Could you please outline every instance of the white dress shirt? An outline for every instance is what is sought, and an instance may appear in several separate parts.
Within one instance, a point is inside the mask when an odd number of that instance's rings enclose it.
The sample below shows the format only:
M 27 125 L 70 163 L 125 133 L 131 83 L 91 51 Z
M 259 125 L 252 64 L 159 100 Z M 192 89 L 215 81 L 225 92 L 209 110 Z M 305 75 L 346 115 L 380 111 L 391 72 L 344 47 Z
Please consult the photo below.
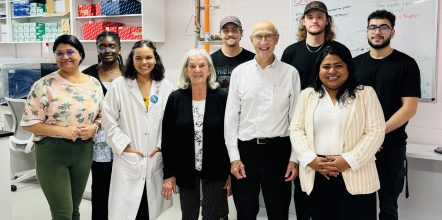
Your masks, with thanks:
M 358 167 L 357 164 L 356 158 L 350 154 L 346 153 L 342 153 L 344 143 L 343 139 L 344 135 L 343 131 L 344 127 L 344 118 L 347 111 L 347 105 L 337 102 L 334 105 L 327 91 L 324 96 L 325 97 L 320 98 L 314 112 L 313 122 L 314 146 L 315 153 L 307 153 L 304 157 L 305 162 L 300 164 L 303 169 L 319 155 L 327 156 L 330 155 L 341 155 L 351 167 Z
M 346 110 L 343 104 L 339 102 L 334 103 L 326 91 L 324 95 L 319 101 L 314 113 L 313 123 L 314 127 L 314 143 L 315 153 L 318 155 L 340 155 L 343 147 L 343 135 L 342 133 L 345 110 Z
M 299 74 L 295 68 L 275 58 L 274 62 L 263 69 L 258 65 L 255 59 L 244 63 L 238 66 L 233 70 L 230 83 L 225 115 L 225 124 L 224 128 L 226 144 L 231 162 L 240 159 L 238 148 L 237 140 L 245 141 L 257 138 L 263 138 L 284 137 L 289 136 L 289 127 L 297 98 L 300 92 L 300 85 Z M 296 161 L 293 150 L 289 161 Z

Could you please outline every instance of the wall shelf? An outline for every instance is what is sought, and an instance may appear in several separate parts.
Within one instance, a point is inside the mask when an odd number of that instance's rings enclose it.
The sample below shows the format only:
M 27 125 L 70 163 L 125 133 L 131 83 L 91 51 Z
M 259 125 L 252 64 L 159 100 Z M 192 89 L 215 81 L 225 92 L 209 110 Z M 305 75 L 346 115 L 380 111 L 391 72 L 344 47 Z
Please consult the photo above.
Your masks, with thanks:
M 81 20 L 85 19 L 86 20 L 95 19 L 99 19 L 114 18 L 118 18 L 135 17 L 140 17 L 143 15 L 141 14 L 128 14 L 126 15 L 110 15 L 94 16 L 82 16 L 76 17 L 77 20 Z
M 51 14 L 41 15 L 25 16 L 12 16 L 12 19 L 22 19 L 39 18 L 51 18 L 64 17 L 69 15 L 70 13 L 68 12 L 66 13 L 59 13 Z
M 23 44 L 28 43 L 32 44 L 47 42 L 45 41 L 14 41 L 14 35 L 12 25 L 14 23 L 42 22 L 58 22 L 62 19 L 69 18 L 69 30 L 70 34 L 74 35 L 82 42 L 96 42 L 93 40 L 83 40 L 83 24 L 90 21 L 97 20 L 116 22 L 122 23 L 128 26 L 141 26 L 143 39 L 148 39 L 157 42 L 165 42 L 165 0 L 151 0 L 137 1 L 141 3 L 141 14 L 117 15 L 89 16 L 82 17 L 78 16 L 78 6 L 81 4 L 99 4 L 102 0 L 65 0 L 67 5 L 66 8 L 69 8 L 69 12 L 53 14 L 29 16 L 13 16 L 13 5 L 11 0 L 0 0 L 0 7 L 2 3 L 6 5 L 6 17 L 0 18 L 0 24 L 6 24 L 7 29 L 6 31 L 7 35 L 0 39 L 0 44 Z M 135 42 L 138 40 L 122 40 L 122 42 Z M 51 7 L 53 12 L 54 7 L 47 6 L 48 12 Z M 48 3 L 55 2 L 52 0 L 47 0 Z

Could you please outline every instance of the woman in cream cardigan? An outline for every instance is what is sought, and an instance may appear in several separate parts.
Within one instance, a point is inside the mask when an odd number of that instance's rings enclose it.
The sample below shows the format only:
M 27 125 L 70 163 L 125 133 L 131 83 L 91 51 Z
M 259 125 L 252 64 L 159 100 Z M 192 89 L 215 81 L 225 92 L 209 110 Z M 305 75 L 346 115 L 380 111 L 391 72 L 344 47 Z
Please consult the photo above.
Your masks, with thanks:
M 313 220 L 324 219 L 376 219 L 376 192 L 380 186 L 375 163 L 375 154 L 379 149 L 384 138 L 385 130 L 385 122 L 380 104 L 375 92 L 371 87 L 358 85 L 354 76 L 354 67 L 351 55 L 344 46 L 332 44 L 324 49 L 319 56 L 314 68 L 315 80 L 312 86 L 302 91 L 299 97 L 295 112 L 290 128 L 290 135 L 293 148 L 299 160 L 299 174 L 302 190 L 308 194 L 310 199 L 310 207 Z

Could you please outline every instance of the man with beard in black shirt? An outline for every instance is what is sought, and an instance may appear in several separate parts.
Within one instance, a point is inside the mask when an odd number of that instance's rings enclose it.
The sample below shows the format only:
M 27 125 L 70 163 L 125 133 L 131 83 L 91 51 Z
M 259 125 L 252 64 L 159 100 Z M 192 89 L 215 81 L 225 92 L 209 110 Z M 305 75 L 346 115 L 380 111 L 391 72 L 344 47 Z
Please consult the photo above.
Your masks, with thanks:
M 240 21 L 237 17 L 233 16 L 227 16 L 221 20 L 220 25 L 220 35 L 223 42 L 222 48 L 211 54 L 211 56 L 216 72 L 217 77 L 217 81 L 220 85 L 221 88 L 228 92 L 229 83 L 231 74 L 234 68 L 241 64 L 254 58 L 255 54 L 252 52 L 240 47 L 239 43 L 242 37 L 243 31 L 242 26 Z
M 395 36 L 395 15 L 385 10 L 379 10 L 370 14 L 368 18 L 367 35 L 371 50 L 354 58 L 355 63 L 357 80 L 362 84 L 372 86 L 375 90 L 382 106 L 386 122 L 386 132 L 385 139 L 380 150 L 376 155 L 376 161 L 381 187 L 378 194 L 380 209 L 379 220 L 393 220 L 398 219 L 398 206 L 397 199 L 402 191 L 406 174 L 406 142 L 407 136 L 405 129 L 408 122 L 415 114 L 417 109 L 418 100 L 421 95 L 420 82 L 420 72 L 417 64 L 415 60 L 409 56 L 392 48 L 389 41 Z
M 313 73 L 312 73 L 315 61 L 325 46 L 332 44 L 336 47 L 340 47 L 343 49 L 348 51 L 347 47 L 334 40 L 335 36 L 332 17 L 328 13 L 327 7 L 323 2 L 317 1 L 313 1 L 306 5 L 306 6 L 298 27 L 297 42 L 287 47 L 283 53 L 281 60 L 282 61 L 293 66 L 298 70 L 301 82 L 301 90 L 311 86 L 313 81 Z M 302 220 L 310 220 L 310 208 L 307 194 L 302 191 L 298 177 L 294 182 L 294 199 L 297 219 Z
M 216 72 L 217 80 L 221 88 L 227 92 L 229 87 L 231 74 L 234 68 L 241 64 L 254 58 L 255 54 L 241 47 L 240 47 L 239 43 L 241 39 L 243 31 L 241 22 L 237 17 L 233 16 L 227 16 L 222 19 L 220 23 L 220 35 L 223 42 L 222 48 L 211 54 L 211 58 Z M 231 194 L 230 189 L 230 177 L 226 186 L 226 196 L 223 196 L 221 200 L 221 208 L 220 219 L 227 220 L 229 211 L 227 197 Z

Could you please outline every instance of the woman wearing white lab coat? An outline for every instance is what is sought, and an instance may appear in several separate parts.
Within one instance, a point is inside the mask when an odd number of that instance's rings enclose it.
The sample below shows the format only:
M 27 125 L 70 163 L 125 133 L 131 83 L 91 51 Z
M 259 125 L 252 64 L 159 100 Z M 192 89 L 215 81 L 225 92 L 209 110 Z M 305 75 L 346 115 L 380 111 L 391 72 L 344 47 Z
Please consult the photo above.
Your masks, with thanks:
M 135 43 L 127 60 L 127 68 L 124 75 L 114 80 L 110 89 L 107 94 L 103 105 L 102 122 L 106 135 L 106 141 L 111 146 L 114 153 L 114 157 L 109 196 L 109 219 L 114 220 L 154 219 L 172 205 L 171 201 L 165 201 L 160 193 L 163 181 L 163 169 L 161 150 L 161 125 L 165 106 L 168 96 L 173 90 L 172 84 L 164 78 L 164 68 L 160 58 L 152 42 L 147 40 L 142 40 Z

